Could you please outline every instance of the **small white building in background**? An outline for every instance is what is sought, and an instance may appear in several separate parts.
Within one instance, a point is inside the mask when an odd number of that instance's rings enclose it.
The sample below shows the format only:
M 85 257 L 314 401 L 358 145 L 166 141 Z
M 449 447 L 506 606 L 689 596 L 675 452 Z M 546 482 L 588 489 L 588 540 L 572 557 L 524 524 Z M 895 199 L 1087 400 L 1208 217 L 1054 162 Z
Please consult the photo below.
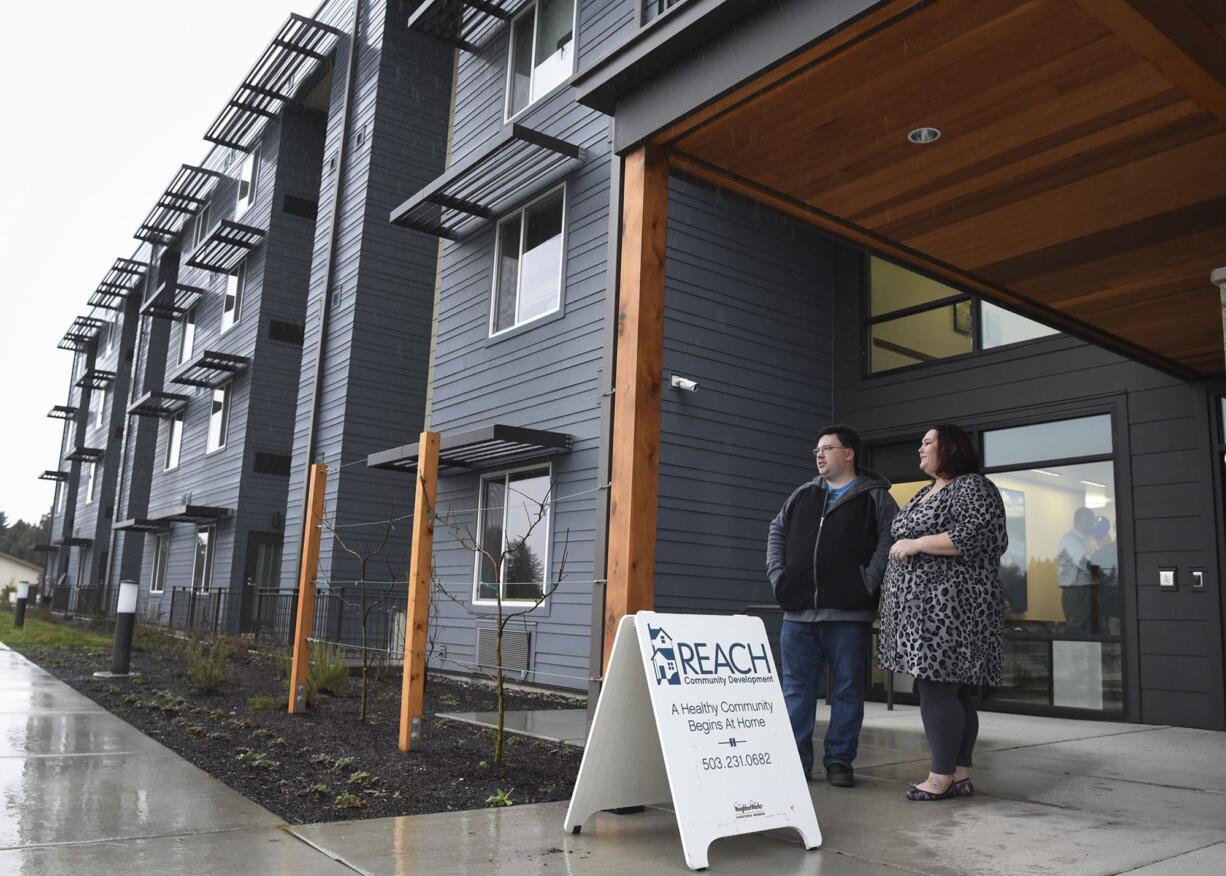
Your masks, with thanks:
M 35 585 L 40 581 L 43 570 L 41 566 L 26 561 L 0 551 L 0 590 L 25 579 Z

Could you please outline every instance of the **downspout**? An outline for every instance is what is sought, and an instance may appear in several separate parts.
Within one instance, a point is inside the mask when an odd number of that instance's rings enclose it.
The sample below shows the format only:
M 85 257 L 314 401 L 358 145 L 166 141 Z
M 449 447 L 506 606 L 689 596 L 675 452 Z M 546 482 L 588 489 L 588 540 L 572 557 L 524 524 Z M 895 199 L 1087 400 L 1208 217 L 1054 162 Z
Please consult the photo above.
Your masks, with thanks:
M 125 401 L 124 427 L 108 541 L 107 564 L 104 574 L 104 604 L 110 607 L 112 587 L 112 571 L 115 566 L 117 534 L 114 527 L 123 509 L 123 500 L 125 492 L 125 474 L 128 468 L 128 447 L 131 430 L 131 417 L 126 412 L 126 402 L 131 399 L 134 389 L 144 389 L 137 386 L 138 371 L 143 383 L 144 375 L 142 354 L 144 337 L 144 318 L 137 306 L 133 315 L 136 320 L 135 339 L 133 349 L 133 358 L 129 376 L 128 397 Z M 152 245 L 146 272 L 142 300 L 147 300 L 155 269 L 157 246 Z M 119 356 L 123 355 L 122 342 Z M 118 403 L 117 397 L 111 404 Z
M 623 159 L 612 148 L 615 119 L 611 119 L 609 132 L 610 152 L 610 191 L 606 306 L 603 339 L 600 409 L 600 436 L 597 479 L 598 489 L 594 526 L 594 575 L 589 642 L 589 666 L 587 724 L 590 729 L 603 678 L 604 628 L 605 601 L 607 582 L 607 557 L 615 379 L 616 348 L 620 279 L 621 203 L 623 179 Z
M 347 65 L 346 82 L 341 111 L 342 127 L 336 154 L 336 164 L 331 187 L 330 234 L 323 267 L 324 285 L 318 334 L 317 352 L 312 387 L 310 413 L 308 424 L 306 465 L 303 486 L 303 528 L 298 557 L 296 578 L 300 578 L 303 560 L 302 546 L 305 542 L 306 531 L 310 517 L 306 512 L 307 490 L 310 468 L 314 461 L 317 445 L 317 424 L 326 353 L 327 334 L 330 320 L 333 291 L 333 263 L 339 237 L 341 202 L 341 182 L 345 166 L 346 149 L 350 134 L 351 112 L 357 71 L 358 39 L 361 16 L 362 0 L 354 0 L 354 13 Z

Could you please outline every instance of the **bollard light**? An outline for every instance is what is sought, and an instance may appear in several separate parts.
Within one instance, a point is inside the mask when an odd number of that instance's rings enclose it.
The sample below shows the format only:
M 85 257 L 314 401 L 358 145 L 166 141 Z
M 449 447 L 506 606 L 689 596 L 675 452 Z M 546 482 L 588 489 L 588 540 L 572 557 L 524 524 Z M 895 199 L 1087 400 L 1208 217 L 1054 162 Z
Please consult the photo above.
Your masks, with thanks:
M 17 581 L 17 587 L 16 594 L 17 598 L 14 610 L 14 627 L 19 628 L 23 627 L 30 587 L 30 582 L 25 580 Z
M 116 618 L 111 667 L 109 672 L 96 672 L 94 676 L 112 678 L 130 676 L 130 662 L 138 589 L 138 585 L 135 581 L 125 580 L 120 582 L 116 611 Z

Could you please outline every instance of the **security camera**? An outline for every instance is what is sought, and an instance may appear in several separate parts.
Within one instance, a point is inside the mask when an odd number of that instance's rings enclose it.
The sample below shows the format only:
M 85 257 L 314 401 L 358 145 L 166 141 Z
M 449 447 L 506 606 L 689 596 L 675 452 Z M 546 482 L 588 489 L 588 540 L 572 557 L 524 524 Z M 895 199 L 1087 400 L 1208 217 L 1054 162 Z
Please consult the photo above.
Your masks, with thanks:
M 674 374 L 671 378 L 670 388 L 683 390 L 689 392 L 696 392 L 698 385 L 697 381 Z

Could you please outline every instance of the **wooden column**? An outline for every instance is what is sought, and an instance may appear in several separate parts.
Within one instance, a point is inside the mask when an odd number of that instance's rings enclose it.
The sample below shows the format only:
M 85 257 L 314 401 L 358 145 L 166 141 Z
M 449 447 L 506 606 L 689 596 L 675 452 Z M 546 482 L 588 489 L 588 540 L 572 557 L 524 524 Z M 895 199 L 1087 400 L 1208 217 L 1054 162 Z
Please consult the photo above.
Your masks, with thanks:
M 439 432 L 422 431 L 418 445 L 417 484 L 412 524 L 411 561 L 408 588 L 408 611 L 406 625 L 399 735 L 399 750 L 411 751 L 420 741 L 426 670 L 426 656 L 432 564 L 433 541 L 439 453 Z
M 307 709 L 306 688 L 310 662 L 310 645 L 308 640 L 312 633 L 315 607 L 316 583 L 324 508 L 327 468 L 326 464 L 313 464 L 310 469 L 300 575 L 288 699 L 288 710 L 290 714 L 303 712 Z
M 604 665 L 608 661 L 618 623 L 623 615 L 654 608 L 654 568 L 657 516 L 664 307 L 664 273 L 666 250 L 668 171 L 666 156 L 656 147 L 644 145 L 626 155 L 624 162 L 619 288 L 606 597 L 604 619 Z

